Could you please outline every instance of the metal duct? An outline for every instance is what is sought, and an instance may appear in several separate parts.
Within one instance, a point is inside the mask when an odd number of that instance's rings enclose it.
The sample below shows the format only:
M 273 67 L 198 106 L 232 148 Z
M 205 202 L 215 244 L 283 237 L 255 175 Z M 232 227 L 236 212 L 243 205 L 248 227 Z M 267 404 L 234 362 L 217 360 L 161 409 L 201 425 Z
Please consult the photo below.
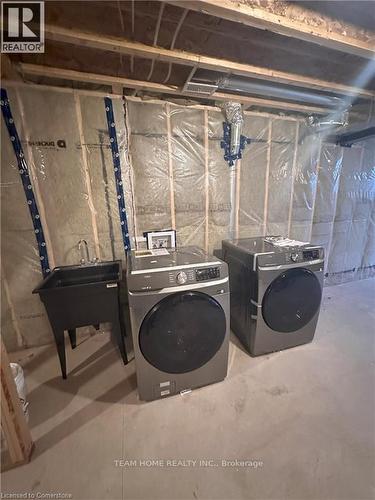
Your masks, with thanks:
M 282 99 L 291 101 L 300 102 L 329 107 L 336 107 L 343 103 L 343 102 L 340 98 L 313 93 L 302 90 L 288 88 L 268 83 L 266 84 L 250 81 L 246 79 L 232 75 L 219 80 L 218 85 L 218 89 L 250 94 L 254 94 Z
M 185 84 L 183 91 L 184 92 L 191 94 L 195 94 L 199 96 L 209 96 L 213 94 L 218 88 L 217 84 L 213 84 L 199 83 L 190 81 Z

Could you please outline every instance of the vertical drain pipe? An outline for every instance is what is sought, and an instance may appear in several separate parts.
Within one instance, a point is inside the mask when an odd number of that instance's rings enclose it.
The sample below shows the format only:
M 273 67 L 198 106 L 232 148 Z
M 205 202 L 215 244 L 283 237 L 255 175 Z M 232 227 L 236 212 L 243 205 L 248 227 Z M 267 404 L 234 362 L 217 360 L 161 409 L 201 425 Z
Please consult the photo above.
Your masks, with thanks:
M 229 102 L 223 104 L 226 120 L 230 125 L 230 157 L 235 157 L 240 153 L 241 143 L 241 132 L 244 121 L 241 103 Z M 237 184 L 239 181 L 238 177 L 239 163 L 238 159 L 234 159 L 232 167 L 230 163 L 230 175 L 229 179 L 230 185 L 230 202 L 231 206 L 229 224 L 229 238 L 233 239 L 238 237 L 238 216 L 237 212 L 239 208 L 239 190 Z
M 229 238 L 233 240 L 236 236 L 236 220 L 237 194 L 236 184 L 237 178 L 237 169 L 236 164 L 230 168 L 230 206 L 229 233 Z
M 204 176 L 205 180 L 205 221 L 204 244 L 204 248 L 207 253 L 209 249 L 209 137 L 208 114 L 208 110 L 204 108 L 204 147 L 205 153 L 204 157 L 205 163 L 205 172 Z

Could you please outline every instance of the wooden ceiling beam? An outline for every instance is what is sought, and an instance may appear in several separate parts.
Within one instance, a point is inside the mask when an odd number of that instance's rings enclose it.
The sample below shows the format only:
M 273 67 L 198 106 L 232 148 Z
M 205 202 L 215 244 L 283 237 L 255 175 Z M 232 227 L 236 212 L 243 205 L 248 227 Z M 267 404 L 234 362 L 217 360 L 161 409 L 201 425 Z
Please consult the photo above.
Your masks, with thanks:
M 310 24 L 292 19 L 286 15 L 279 15 L 268 10 L 233 0 L 201 0 L 197 1 L 191 0 L 168 1 L 168 2 L 179 7 L 186 8 L 256 28 L 266 30 L 282 35 L 302 40 L 323 46 L 327 48 L 344 52 L 350 54 L 365 58 L 373 58 L 375 54 L 375 45 L 374 41 L 370 42 L 363 41 L 347 34 L 343 35 L 323 27 L 318 26 L 314 23 Z M 324 19 L 326 26 L 335 21 L 322 15 L 319 16 Z M 306 9 L 304 17 L 309 17 L 313 18 L 313 14 Z
M 4 80 L 8 80 L 17 81 L 21 80 L 21 78 L 14 65 L 11 60 L 7 54 L 2 54 L 1 57 L 1 79 Z
M 157 83 L 146 81 L 142 81 L 125 78 L 96 74 L 39 65 L 20 63 L 19 70 L 22 74 L 61 79 L 72 81 L 114 86 L 118 89 L 120 86 L 137 90 L 141 90 L 155 93 L 181 96 L 188 98 L 193 96 L 184 92 L 176 86 Z M 307 114 L 326 114 L 330 111 L 325 108 L 285 102 L 281 102 L 267 99 L 255 98 L 247 96 L 240 96 L 219 92 L 215 92 L 212 96 L 208 96 L 207 99 L 219 101 L 236 101 L 251 106 L 255 106 L 286 111 L 292 111 Z
M 99 35 L 50 25 L 45 25 L 45 39 L 96 49 L 125 54 L 129 54 L 137 57 L 154 59 L 154 60 L 201 68 L 263 80 L 326 91 L 347 95 L 373 97 L 375 92 L 369 90 L 338 83 L 270 69 L 208 56 L 193 53 L 175 49 L 172 50 L 131 41 L 122 38 Z

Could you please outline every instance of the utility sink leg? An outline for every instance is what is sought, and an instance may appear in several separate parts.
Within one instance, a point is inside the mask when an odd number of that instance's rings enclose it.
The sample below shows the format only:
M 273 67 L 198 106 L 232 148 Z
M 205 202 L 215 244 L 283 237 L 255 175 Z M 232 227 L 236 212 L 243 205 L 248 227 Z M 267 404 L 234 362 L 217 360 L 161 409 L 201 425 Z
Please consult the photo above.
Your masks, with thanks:
M 120 322 L 113 322 L 112 325 L 113 333 L 118 344 L 123 361 L 125 365 L 129 362 L 128 361 L 126 349 L 125 340 L 122 329 L 120 325 Z
M 67 378 L 66 371 L 66 362 L 65 349 L 64 334 L 64 330 L 57 330 L 53 329 L 54 339 L 55 337 L 56 346 L 60 362 L 61 370 L 62 374 L 62 378 L 65 379 Z
M 72 349 L 75 349 L 76 347 L 76 329 L 68 329 L 68 332 Z

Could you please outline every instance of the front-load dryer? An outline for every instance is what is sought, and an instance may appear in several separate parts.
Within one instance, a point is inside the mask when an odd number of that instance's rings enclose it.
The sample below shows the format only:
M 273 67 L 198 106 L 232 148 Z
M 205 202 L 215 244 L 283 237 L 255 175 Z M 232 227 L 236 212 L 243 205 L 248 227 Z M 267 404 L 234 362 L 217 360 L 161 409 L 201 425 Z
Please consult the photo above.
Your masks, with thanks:
M 273 238 L 258 237 L 249 239 L 226 240 L 222 241 L 223 260 L 228 263 L 231 295 L 231 328 L 251 355 L 255 356 L 292 347 L 312 341 L 318 320 L 322 293 L 324 270 L 324 251 L 323 247 L 307 244 L 300 246 L 279 246 L 271 242 Z
M 196 247 L 186 247 L 172 250 L 166 249 L 131 251 L 128 256 L 127 279 L 130 317 L 134 348 L 139 398 L 147 401 L 168 396 L 223 380 L 227 374 L 230 314 L 228 273 L 227 264 Z

